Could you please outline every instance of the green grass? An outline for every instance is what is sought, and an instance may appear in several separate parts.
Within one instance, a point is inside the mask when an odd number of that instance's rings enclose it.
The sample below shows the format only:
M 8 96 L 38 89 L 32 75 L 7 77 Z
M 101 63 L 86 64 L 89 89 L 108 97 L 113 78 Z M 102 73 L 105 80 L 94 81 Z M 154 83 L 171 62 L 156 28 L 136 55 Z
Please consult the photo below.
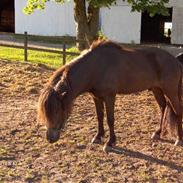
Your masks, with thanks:
M 47 65 L 54 68 L 58 68 L 58 67 L 62 66 L 63 58 L 62 59 L 62 54 L 58 54 L 45 52 L 33 51 L 29 50 L 28 53 L 28 62 L 33 63 L 39 63 Z M 10 48 L 4 47 L 0 47 L 0 59 L 2 59 L 14 61 L 18 61 L 23 62 L 24 60 L 24 51 L 21 49 Z M 72 47 L 72 48 L 67 49 L 68 52 L 79 52 L 76 47 Z M 67 61 L 68 62 L 72 60 L 75 56 L 72 56 L 68 55 L 66 59 Z

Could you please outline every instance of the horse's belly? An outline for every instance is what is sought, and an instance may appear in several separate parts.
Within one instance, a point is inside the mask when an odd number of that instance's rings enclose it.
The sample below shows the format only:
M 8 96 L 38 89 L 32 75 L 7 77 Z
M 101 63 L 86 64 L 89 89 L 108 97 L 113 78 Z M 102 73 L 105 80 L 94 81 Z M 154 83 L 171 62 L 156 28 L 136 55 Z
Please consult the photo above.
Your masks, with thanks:
M 116 93 L 128 94 L 132 93 L 139 92 L 155 87 L 159 86 L 158 85 L 158 80 L 155 78 L 151 79 L 153 78 L 136 78 L 132 80 L 128 80 L 119 82 L 118 88 L 118 92 Z
M 112 93 L 114 94 L 118 93 L 125 94 L 129 94 L 146 90 L 154 87 L 158 87 L 159 85 L 159 80 L 154 73 L 151 72 L 150 74 L 147 72 L 139 73 L 135 75 L 135 74 L 124 72 L 116 74 L 118 72 L 113 72 L 111 75 L 107 74 L 99 79 L 98 78 L 93 87 L 93 89 L 94 91 L 101 95 L 107 95 Z
M 116 92 L 119 94 L 129 94 L 138 92 L 142 92 L 142 91 L 150 89 L 152 87 L 135 88 L 134 87 L 128 88 L 124 87 Z

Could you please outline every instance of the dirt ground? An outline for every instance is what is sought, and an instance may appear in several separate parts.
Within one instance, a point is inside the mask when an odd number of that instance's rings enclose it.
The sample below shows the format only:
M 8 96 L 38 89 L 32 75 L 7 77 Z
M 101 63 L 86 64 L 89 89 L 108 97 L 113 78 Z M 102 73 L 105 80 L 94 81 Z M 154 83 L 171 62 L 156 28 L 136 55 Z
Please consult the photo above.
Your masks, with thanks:
M 82 95 L 76 100 L 71 117 L 69 120 L 67 128 L 57 143 L 49 145 L 45 138 L 45 128 L 36 122 L 36 108 L 39 92 L 50 76 L 53 71 L 41 65 L 34 65 L 5 61 L 0 61 L 0 182 L 40 182 L 44 183 L 48 182 L 99 183 L 107 182 L 114 183 L 123 183 L 127 182 L 132 183 L 183 183 L 183 147 L 173 147 L 174 139 L 169 136 L 164 137 L 162 141 L 152 142 L 150 138 L 155 129 L 158 127 L 160 118 L 160 111 L 151 93 L 146 92 L 123 96 L 124 95 L 117 96 L 115 112 L 115 129 L 117 137 L 117 146 L 114 151 L 108 154 L 104 153 L 102 149 L 103 145 L 92 145 L 91 140 L 96 132 L 97 126 L 97 122 L 94 105 L 91 97 L 87 94 Z M 108 133 L 108 128 L 105 126 L 107 132 L 103 142 L 107 141 Z

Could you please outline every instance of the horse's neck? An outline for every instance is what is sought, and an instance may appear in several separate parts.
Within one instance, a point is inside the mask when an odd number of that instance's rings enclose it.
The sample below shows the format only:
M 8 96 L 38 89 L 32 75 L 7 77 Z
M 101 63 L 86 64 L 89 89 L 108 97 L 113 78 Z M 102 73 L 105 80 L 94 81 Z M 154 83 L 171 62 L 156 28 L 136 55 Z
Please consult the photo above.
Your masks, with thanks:
M 88 91 L 90 83 L 91 83 L 92 78 L 90 78 L 90 72 L 87 72 L 90 70 L 90 66 L 86 66 L 88 65 L 85 63 L 84 64 L 80 63 L 75 63 L 77 64 L 74 64 L 69 73 L 68 78 L 72 92 L 73 99 L 74 98 L 75 98 L 81 94 Z

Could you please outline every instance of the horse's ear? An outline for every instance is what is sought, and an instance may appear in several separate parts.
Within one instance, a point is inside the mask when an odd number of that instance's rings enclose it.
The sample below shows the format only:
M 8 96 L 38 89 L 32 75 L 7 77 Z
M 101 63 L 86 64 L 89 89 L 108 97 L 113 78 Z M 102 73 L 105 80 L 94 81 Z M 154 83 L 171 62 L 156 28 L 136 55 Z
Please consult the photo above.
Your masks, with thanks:
M 68 91 L 68 89 L 66 81 L 62 80 L 60 80 L 56 85 L 54 88 L 54 89 L 58 96 L 61 101 L 66 95 Z
M 64 92 L 60 94 L 60 97 L 63 98 L 67 93 L 68 92 Z
M 54 88 L 56 92 L 60 93 L 58 94 L 67 93 L 68 88 L 67 85 L 66 81 L 62 80 L 60 80 L 55 86 Z

